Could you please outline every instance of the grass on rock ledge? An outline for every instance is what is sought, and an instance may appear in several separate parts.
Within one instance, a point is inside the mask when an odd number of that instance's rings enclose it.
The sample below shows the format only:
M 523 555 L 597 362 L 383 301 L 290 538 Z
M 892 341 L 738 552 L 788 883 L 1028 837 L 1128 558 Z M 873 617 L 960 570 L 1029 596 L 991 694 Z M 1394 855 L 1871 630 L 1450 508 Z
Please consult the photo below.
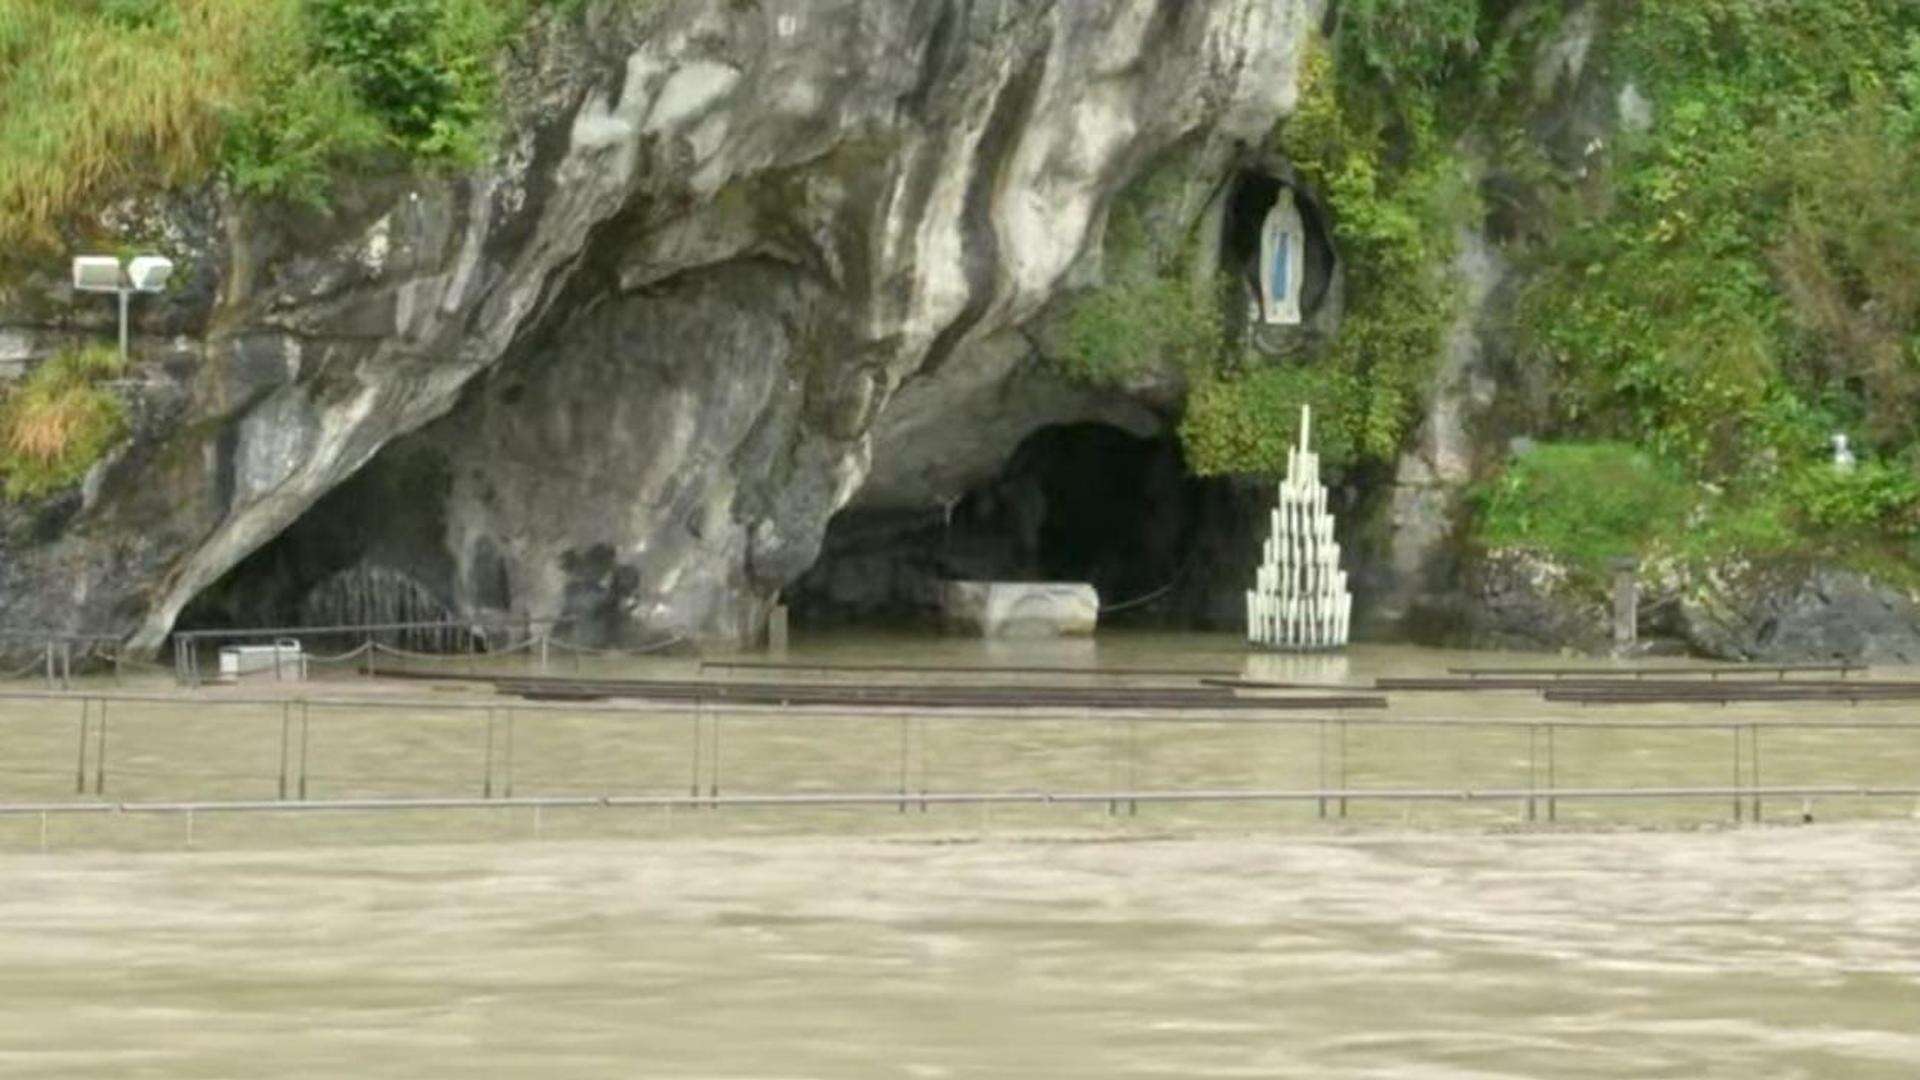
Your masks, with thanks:
M 1869 459 L 1844 472 L 1821 460 L 1785 472 L 1776 483 L 1731 485 L 1689 480 L 1678 467 L 1644 450 L 1619 442 L 1542 444 L 1512 457 L 1494 478 L 1474 491 L 1473 543 L 1481 549 L 1517 548 L 1552 557 L 1598 587 L 1610 558 L 1622 556 L 1670 560 L 1699 567 L 1732 558 L 1767 560 L 1813 556 L 1909 587 L 1917 584 L 1915 538 L 1920 535 L 1920 487 L 1904 465 Z
M 242 194 L 323 203 L 333 174 L 346 165 L 385 155 L 411 167 L 467 167 L 485 156 L 499 115 L 498 58 L 535 9 L 579 10 L 579 0 L 0 0 L 0 248 L 55 248 L 60 224 L 112 197 L 189 185 L 222 175 Z
M 42 497 L 77 483 L 127 432 L 127 421 L 123 405 L 106 382 L 120 374 L 124 367 L 118 352 L 107 347 L 64 352 L 45 362 L 0 398 L 0 484 L 9 500 Z

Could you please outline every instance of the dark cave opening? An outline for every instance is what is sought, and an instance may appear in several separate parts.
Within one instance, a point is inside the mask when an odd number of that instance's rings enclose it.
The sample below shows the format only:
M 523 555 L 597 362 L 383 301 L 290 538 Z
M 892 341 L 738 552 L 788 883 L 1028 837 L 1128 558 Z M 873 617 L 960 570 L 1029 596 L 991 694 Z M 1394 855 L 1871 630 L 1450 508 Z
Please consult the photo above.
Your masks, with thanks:
M 932 512 L 850 507 L 831 522 L 819 562 L 786 593 L 797 625 L 930 622 L 937 617 L 940 583 L 951 580 L 1064 581 L 1091 583 L 1102 597 L 1102 626 L 1234 626 L 1240 587 L 1234 583 L 1258 551 L 1259 485 L 1194 477 L 1186 469 L 1177 440 L 1170 435 L 1141 438 L 1106 424 L 1082 423 L 1045 427 L 1021 442 L 998 477 Z
M 184 609 L 175 626 L 177 631 L 338 626 L 435 622 L 454 618 L 452 567 L 443 552 L 444 506 L 450 482 L 446 464 L 438 455 L 395 446 L 308 509 L 290 528 L 239 562 Z M 414 640 L 398 634 L 391 641 Z

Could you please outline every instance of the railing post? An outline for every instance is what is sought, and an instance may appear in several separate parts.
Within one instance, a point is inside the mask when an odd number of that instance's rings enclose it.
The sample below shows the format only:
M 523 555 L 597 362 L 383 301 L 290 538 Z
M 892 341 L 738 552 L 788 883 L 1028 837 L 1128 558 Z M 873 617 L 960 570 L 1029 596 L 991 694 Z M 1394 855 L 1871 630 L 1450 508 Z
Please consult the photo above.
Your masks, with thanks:
M 1318 780 L 1316 784 L 1319 794 L 1317 801 L 1317 818 L 1323 821 L 1327 818 L 1327 800 L 1324 794 L 1327 786 L 1327 722 L 1323 719 L 1318 722 L 1317 740 Z
M 494 737 L 496 719 L 494 711 L 490 708 L 486 710 L 484 766 L 484 774 L 482 788 L 482 798 L 491 799 L 493 783 Z
M 709 799 L 718 798 L 721 773 L 721 733 L 724 710 L 716 713 L 710 726 L 712 739 L 712 757 L 710 772 Z
M 286 800 L 288 793 L 289 759 L 289 751 L 291 720 L 291 703 L 283 702 L 281 708 L 281 718 L 282 722 L 280 737 L 279 768 L 277 791 L 277 799 L 281 801 Z
M 299 761 L 298 788 L 298 801 L 306 801 L 308 797 L 308 763 L 310 712 L 308 703 L 302 699 L 300 703 L 301 719 L 301 736 Z
M 514 793 L 514 751 L 515 717 L 514 711 L 510 708 L 506 710 L 506 738 L 504 772 L 504 797 L 511 799 Z
M 76 772 L 76 794 L 84 795 L 86 787 L 86 769 L 88 726 L 90 707 L 90 700 L 82 698 L 82 712 L 80 720 Z
M 1534 822 L 1537 817 L 1537 802 L 1533 792 L 1537 790 L 1538 779 L 1537 750 L 1538 724 L 1529 725 L 1528 788 L 1529 794 L 1525 802 L 1526 818 L 1527 822 Z
M 1138 756 L 1138 720 L 1130 718 L 1127 722 L 1128 726 L 1128 746 L 1129 754 L 1127 780 L 1128 791 L 1136 793 L 1140 791 L 1137 768 Z M 1129 799 L 1129 817 L 1138 817 L 1138 804 L 1137 798 Z
M 700 781 L 702 758 L 702 715 L 704 710 L 702 702 L 696 696 L 690 715 L 692 722 L 692 741 L 690 797 L 697 799 L 700 793 Z
M 1107 721 L 1105 744 L 1108 773 L 1105 785 L 1110 793 L 1117 791 L 1120 785 L 1119 776 L 1119 759 L 1120 755 L 1118 721 Z M 1118 816 L 1119 804 L 1117 798 L 1109 797 L 1106 802 L 1106 810 L 1109 817 Z M 1092 721 L 1092 712 L 1090 708 L 1083 707 L 1080 713 L 1080 718 L 1083 723 Z
M 99 703 L 99 718 L 95 762 L 95 796 L 104 795 L 105 766 L 107 751 L 108 712 L 108 702 L 103 698 Z
M 1550 823 L 1557 822 L 1557 799 L 1553 794 L 1557 788 L 1556 734 L 1557 726 L 1549 723 L 1547 727 L 1548 755 L 1548 819 Z
M 1750 724 L 1749 729 L 1749 742 L 1752 765 L 1751 776 L 1754 793 L 1752 803 L 1751 819 L 1756 825 L 1762 822 L 1762 797 L 1758 791 L 1762 787 L 1761 772 L 1761 757 L 1759 736 L 1761 729 L 1757 724 Z
M 1339 800 L 1338 815 L 1342 820 L 1346 819 L 1348 811 L 1348 800 L 1344 793 L 1348 788 L 1348 771 L 1347 762 L 1348 740 L 1348 722 L 1343 718 L 1339 723 L 1339 788 L 1343 793 Z
M 1739 791 L 1742 779 L 1740 752 L 1741 742 L 1739 725 L 1733 725 L 1731 729 L 1733 737 L 1733 786 L 1734 790 L 1733 805 L 1733 821 L 1737 824 L 1741 823 L 1743 818 L 1743 803 Z

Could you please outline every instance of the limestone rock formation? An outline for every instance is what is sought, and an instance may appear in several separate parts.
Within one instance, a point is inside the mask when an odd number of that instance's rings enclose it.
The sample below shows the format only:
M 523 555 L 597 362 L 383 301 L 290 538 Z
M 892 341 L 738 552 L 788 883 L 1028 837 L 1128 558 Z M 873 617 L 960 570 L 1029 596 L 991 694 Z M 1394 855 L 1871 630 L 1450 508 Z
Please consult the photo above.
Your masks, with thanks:
M 1800 564 L 1778 565 L 1741 564 L 1705 576 L 1682 595 L 1678 614 L 1689 643 L 1700 653 L 1732 659 L 1773 663 L 1848 661 L 1898 665 L 1920 662 L 1920 602 L 1911 594 L 1851 571 Z
M 342 184 L 329 214 L 251 205 L 214 190 L 109 210 L 142 218 L 185 268 L 180 290 L 138 312 L 135 437 L 68 496 L 0 512 L 0 624 L 128 633 L 152 648 L 194 599 L 297 522 L 352 538 L 413 553 L 404 573 L 460 610 L 583 618 L 609 638 L 671 631 L 735 641 L 755 635 L 771 598 L 813 562 L 828 520 L 874 473 L 875 431 L 911 425 L 917 386 L 1010 380 L 1009 338 L 1055 296 L 1091 245 L 1112 195 L 1157 155 L 1183 142 L 1224 171 L 1237 142 L 1257 143 L 1292 104 L 1299 53 L 1319 13 L 1317 0 L 761 0 L 678 0 L 648 5 L 591 4 L 584 20 L 545 19 L 514 54 L 507 146 L 475 175 L 362 177 Z M 76 307 L 53 269 L 0 294 L 0 374 L 101 330 L 103 313 Z M 969 470 L 896 469 L 886 497 L 915 503 L 950 498 Z M 421 472 L 441 478 L 419 497 L 370 506 L 352 490 L 404 491 Z M 1049 400 L 1030 423 L 1114 404 Z M 971 461 L 1005 454 L 1004 435 L 982 435 Z M 289 570 L 324 582 L 346 566 Z

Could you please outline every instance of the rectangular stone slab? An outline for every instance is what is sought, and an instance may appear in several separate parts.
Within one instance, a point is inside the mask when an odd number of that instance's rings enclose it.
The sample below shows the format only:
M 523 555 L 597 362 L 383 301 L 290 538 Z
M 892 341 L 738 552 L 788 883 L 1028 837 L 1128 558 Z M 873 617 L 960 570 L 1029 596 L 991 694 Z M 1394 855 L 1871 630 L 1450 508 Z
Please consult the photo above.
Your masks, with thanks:
M 1038 638 L 1092 635 L 1097 625 L 1099 606 L 1098 592 L 1087 583 L 1037 582 L 947 581 L 942 592 L 942 614 L 949 631 L 991 638 Z

